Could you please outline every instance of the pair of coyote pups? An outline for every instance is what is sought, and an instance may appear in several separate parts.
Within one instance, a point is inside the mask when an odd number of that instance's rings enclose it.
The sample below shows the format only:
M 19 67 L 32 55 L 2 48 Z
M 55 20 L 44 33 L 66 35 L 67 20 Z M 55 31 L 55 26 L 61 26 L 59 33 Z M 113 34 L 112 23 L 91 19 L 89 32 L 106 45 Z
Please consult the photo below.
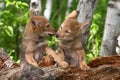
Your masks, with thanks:
M 38 65 L 38 61 L 40 61 L 44 54 L 45 52 L 47 55 L 51 55 L 58 64 L 63 67 L 68 67 L 68 65 L 74 65 L 81 68 L 83 70 L 88 70 L 89 68 L 86 63 L 85 54 L 84 50 L 82 46 L 82 44 L 80 40 L 80 32 L 81 32 L 83 27 L 88 25 L 90 23 L 80 23 L 76 20 L 78 13 L 79 12 L 75 10 L 71 13 L 70 13 L 61 25 L 56 33 L 53 27 L 51 27 L 48 21 L 45 17 L 41 16 L 35 16 L 31 17 L 28 23 L 25 28 L 24 35 L 23 33 L 22 47 L 20 59 L 21 59 L 21 67 L 23 67 L 27 65 L 28 64 L 30 64 L 36 67 L 40 67 Z M 58 48 L 56 52 L 56 53 L 49 47 L 48 46 L 46 41 L 46 37 L 53 34 L 56 34 L 57 38 L 60 40 Z

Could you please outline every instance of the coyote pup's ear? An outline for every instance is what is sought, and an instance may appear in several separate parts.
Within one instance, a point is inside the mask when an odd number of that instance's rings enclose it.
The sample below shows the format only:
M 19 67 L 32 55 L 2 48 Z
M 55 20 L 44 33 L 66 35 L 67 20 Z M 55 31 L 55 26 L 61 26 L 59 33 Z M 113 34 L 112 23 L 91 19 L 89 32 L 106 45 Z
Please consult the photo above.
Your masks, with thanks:
M 84 27 L 85 28 L 91 24 L 88 22 L 83 22 L 85 23 L 80 23 L 79 26 L 79 31 L 80 29 L 81 33 L 84 33 L 83 29 L 84 31 Z
M 65 18 L 68 19 L 77 19 L 77 17 L 79 13 L 79 12 L 80 11 L 74 10 Z
M 34 18 L 36 17 L 34 17 L 30 19 L 30 22 L 33 27 L 39 27 L 40 26 L 39 22 Z

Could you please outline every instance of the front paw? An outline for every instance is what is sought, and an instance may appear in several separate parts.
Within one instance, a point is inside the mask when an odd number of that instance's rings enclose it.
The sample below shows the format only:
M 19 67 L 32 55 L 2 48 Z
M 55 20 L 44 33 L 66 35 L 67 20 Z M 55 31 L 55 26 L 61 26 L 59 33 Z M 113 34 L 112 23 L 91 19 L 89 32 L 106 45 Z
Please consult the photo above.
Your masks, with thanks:
M 59 65 L 64 68 L 66 68 L 70 65 L 68 63 L 63 61 L 62 63 L 61 61 Z
M 82 70 L 89 70 L 90 68 L 90 67 L 86 65 L 88 64 L 81 64 L 80 67 Z

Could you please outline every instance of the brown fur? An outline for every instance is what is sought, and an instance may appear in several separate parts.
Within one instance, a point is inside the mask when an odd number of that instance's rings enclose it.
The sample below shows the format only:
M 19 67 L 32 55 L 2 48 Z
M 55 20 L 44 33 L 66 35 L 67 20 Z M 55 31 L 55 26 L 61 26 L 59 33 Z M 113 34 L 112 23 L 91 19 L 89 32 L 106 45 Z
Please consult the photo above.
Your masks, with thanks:
M 82 45 L 80 37 L 80 32 L 81 32 L 83 27 L 88 25 L 90 23 L 80 23 L 76 20 L 78 13 L 77 11 L 73 11 L 63 22 L 58 30 L 57 35 L 58 39 L 60 40 L 59 47 L 56 52 L 57 52 L 57 53 L 61 58 L 61 59 L 66 61 L 67 62 L 71 65 L 79 66 L 82 70 L 86 70 L 89 69 L 89 68 L 86 63 L 85 54 L 85 52 L 82 46 Z
M 34 66 L 39 67 L 38 64 L 38 63 L 42 58 L 45 53 L 48 55 L 51 55 L 56 61 L 57 62 L 62 66 L 67 65 L 67 63 L 63 62 L 65 61 L 61 62 L 60 59 L 51 48 L 49 48 L 46 41 L 46 37 L 50 35 L 55 33 L 55 32 L 54 28 L 50 26 L 48 21 L 45 17 L 41 16 L 34 16 L 32 17 L 31 17 L 28 23 L 25 28 L 23 36 L 22 44 L 22 48 L 20 57 L 21 63 L 21 67 L 23 67 L 27 65 L 25 64 L 30 64 Z

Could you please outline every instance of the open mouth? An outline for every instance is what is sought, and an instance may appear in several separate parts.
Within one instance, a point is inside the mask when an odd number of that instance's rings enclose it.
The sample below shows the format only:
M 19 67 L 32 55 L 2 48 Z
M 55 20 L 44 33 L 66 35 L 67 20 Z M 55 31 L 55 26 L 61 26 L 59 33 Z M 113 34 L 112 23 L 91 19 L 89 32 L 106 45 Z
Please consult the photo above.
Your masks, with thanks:
M 47 34 L 48 36 L 52 36 L 56 34 L 49 32 Z

